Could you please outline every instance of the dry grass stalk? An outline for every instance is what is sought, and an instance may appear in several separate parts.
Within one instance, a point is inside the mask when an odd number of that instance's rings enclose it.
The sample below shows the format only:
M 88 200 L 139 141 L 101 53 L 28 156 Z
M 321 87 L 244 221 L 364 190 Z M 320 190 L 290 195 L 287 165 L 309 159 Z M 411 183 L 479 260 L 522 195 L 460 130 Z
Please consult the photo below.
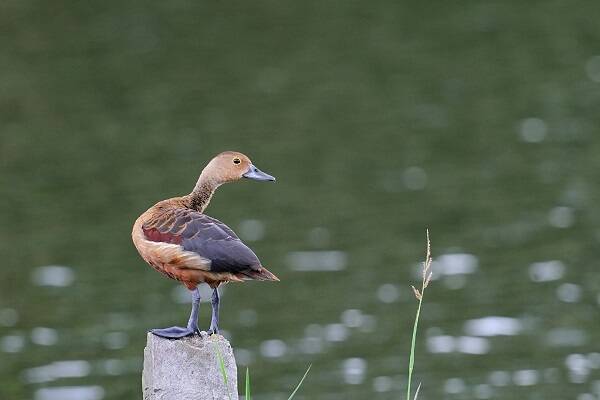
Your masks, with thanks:
M 426 257 L 423 263 L 422 280 L 421 288 L 420 290 L 411 285 L 415 296 L 418 301 L 418 306 L 415 318 L 412 337 L 408 376 L 407 395 L 407 400 L 410 400 L 411 396 L 411 387 L 412 375 L 414 364 L 415 346 L 421 307 L 425 289 L 427 288 L 431 280 L 432 276 L 431 268 L 432 264 L 431 250 L 430 243 L 429 232 L 427 229 L 427 236 Z M 413 399 L 414 400 L 417 398 L 421 385 L 420 383 Z

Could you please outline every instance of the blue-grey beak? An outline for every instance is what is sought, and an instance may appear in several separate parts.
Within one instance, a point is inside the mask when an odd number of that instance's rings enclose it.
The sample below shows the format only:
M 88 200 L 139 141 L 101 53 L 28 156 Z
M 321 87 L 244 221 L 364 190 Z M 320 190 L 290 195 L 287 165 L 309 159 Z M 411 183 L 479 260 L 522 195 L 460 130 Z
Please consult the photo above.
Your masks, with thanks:
M 272 176 L 263 172 L 251 164 L 247 172 L 242 175 L 243 177 L 259 181 L 276 181 L 275 177 Z

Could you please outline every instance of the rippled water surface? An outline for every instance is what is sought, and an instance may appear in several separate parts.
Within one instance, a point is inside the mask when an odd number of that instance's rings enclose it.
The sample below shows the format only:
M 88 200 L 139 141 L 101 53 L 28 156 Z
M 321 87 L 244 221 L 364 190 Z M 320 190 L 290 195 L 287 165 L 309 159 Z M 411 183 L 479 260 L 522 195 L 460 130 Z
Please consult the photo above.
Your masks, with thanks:
M 237 149 L 250 155 L 258 167 L 278 177 L 276 185 L 245 182 L 220 188 L 207 212 L 235 229 L 282 282 L 231 284 L 223 289 L 221 326 L 235 349 L 240 371 L 249 366 L 257 399 L 286 399 L 308 365 L 314 364 L 298 399 L 398 399 L 404 396 L 411 331 L 416 304 L 410 285 L 419 282 L 427 227 L 431 233 L 435 274 L 426 294 L 418 340 L 415 374 L 423 399 L 600 399 L 600 252 L 600 171 L 600 7 L 592 2 L 487 2 L 423 4 L 306 1 L 200 2 L 65 2 L 6 1 L 0 7 L 0 245 L 0 399 L 117 400 L 141 398 L 142 353 L 147 329 L 185 323 L 189 310 L 189 292 L 144 265 L 131 244 L 130 229 L 135 218 L 156 201 L 190 191 L 206 160 L 222 150 Z M 202 326 L 209 327 L 209 304 L 201 304 Z

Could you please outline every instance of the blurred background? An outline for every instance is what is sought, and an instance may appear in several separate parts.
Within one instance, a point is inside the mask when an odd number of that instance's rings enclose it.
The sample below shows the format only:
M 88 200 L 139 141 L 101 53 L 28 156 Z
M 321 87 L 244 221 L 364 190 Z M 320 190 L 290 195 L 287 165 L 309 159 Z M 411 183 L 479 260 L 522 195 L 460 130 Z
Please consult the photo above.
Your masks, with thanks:
M 223 290 L 221 326 L 235 349 L 240 373 L 249 365 L 257 399 L 286 399 L 310 362 L 314 366 L 297 398 L 309 399 L 404 399 L 411 330 L 417 304 L 409 286 L 419 284 L 419 262 L 424 259 L 426 227 L 431 232 L 435 277 L 426 294 L 418 339 L 414 386 L 422 381 L 422 399 L 596 399 L 600 397 L 599 255 L 600 223 L 598 172 L 600 165 L 600 4 L 592 2 L 520 1 L 441 2 L 279 1 L 194 2 L 186 0 L 135 2 L 108 0 L 103 2 L 4 0 L 0 5 L 0 286 L 0 399 L 117 400 L 141 398 L 142 355 L 148 329 L 183 323 L 189 314 L 189 295 L 182 286 L 159 275 L 141 260 L 130 241 L 131 226 L 139 214 L 161 199 L 189 193 L 206 161 L 225 149 L 248 153 L 259 168 L 278 177 L 277 184 L 243 183 L 221 187 L 207 212 L 233 227 L 282 283 L 229 284 Z M 209 306 L 201 308 L 201 327 L 209 327 Z

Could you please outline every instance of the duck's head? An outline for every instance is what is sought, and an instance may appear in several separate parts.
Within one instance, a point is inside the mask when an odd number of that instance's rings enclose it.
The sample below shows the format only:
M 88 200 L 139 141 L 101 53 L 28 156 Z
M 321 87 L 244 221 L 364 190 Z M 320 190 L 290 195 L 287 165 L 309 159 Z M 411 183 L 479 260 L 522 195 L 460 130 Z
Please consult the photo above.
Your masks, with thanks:
M 218 184 L 221 184 L 236 181 L 245 178 L 261 181 L 275 181 L 275 177 L 263 172 L 256 167 L 247 156 L 239 152 L 227 151 L 216 155 L 208 164 L 203 171 L 202 175 Z

